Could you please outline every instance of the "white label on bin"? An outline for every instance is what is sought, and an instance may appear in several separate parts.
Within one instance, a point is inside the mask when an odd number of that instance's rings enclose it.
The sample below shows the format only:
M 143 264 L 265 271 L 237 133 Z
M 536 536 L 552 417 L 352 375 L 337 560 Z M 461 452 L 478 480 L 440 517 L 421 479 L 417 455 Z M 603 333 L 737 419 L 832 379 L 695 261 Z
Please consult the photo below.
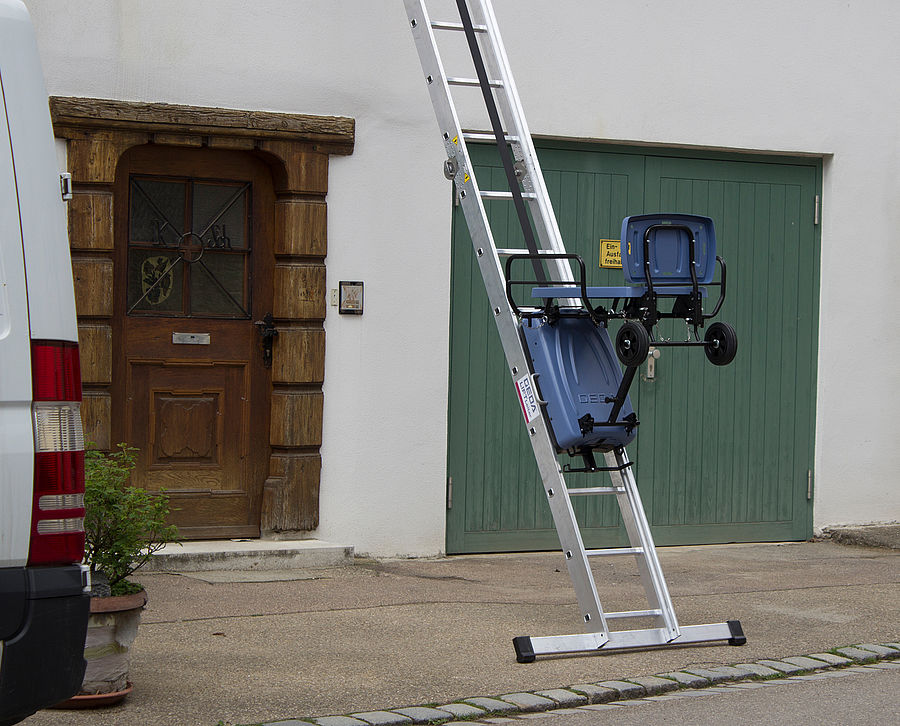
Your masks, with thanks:
M 537 397 L 531 379 L 530 375 L 526 375 L 516 381 L 517 393 L 526 423 L 530 423 L 540 416 L 540 409 Z

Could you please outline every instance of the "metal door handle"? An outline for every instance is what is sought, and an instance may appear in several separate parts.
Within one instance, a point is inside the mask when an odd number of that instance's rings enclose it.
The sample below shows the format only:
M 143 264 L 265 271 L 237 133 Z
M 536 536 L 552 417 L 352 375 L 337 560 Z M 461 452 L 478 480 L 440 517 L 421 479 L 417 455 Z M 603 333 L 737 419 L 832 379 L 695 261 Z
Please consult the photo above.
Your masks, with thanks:
M 260 320 L 254 322 L 261 337 L 263 359 L 263 363 L 266 368 L 271 368 L 272 362 L 272 351 L 274 338 L 279 334 L 275 326 L 274 319 L 270 311 Z
M 656 360 L 660 357 L 660 350 L 652 345 L 649 349 L 647 359 L 647 371 L 645 380 L 651 380 L 655 379 Z

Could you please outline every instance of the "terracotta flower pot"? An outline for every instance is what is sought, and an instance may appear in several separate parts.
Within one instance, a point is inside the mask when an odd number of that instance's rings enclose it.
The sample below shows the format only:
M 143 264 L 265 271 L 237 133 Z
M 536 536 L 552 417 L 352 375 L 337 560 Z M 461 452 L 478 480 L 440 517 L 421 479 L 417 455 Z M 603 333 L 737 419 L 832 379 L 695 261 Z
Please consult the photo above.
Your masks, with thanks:
M 132 689 L 128 677 L 130 648 L 137 634 L 141 613 L 147 601 L 146 591 L 142 591 L 131 595 L 108 597 L 92 597 L 84 654 L 87 663 L 81 691 L 78 695 L 56 706 L 56 708 L 86 708 L 112 705 L 124 699 Z

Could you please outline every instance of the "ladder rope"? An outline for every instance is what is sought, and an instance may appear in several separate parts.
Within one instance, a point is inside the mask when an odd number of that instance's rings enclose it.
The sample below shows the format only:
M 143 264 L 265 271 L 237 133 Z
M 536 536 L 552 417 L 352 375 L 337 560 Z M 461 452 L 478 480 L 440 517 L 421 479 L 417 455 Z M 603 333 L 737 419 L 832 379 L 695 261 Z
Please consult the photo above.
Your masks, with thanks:
M 456 0 L 468 44 L 502 163 L 507 179 L 520 226 L 524 236 L 526 246 L 532 256 L 531 263 L 538 282 L 545 283 L 548 279 L 542 264 L 538 258 L 538 247 L 527 212 L 524 199 L 515 172 L 513 159 L 506 141 L 506 137 L 491 88 L 491 82 L 488 76 L 466 0 Z

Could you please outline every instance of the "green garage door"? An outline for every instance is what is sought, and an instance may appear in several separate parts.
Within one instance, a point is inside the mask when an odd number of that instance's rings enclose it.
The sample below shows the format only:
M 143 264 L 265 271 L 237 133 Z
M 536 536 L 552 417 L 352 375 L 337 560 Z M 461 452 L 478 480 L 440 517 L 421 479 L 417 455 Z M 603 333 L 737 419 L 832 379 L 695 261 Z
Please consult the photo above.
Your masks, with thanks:
M 644 367 L 630 394 L 641 422 L 636 442 L 629 447 L 641 493 L 658 545 L 804 539 L 811 535 L 811 483 L 813 462 L 819 261 L 815 212 L 821 170 L 817 160 L 723 156 L 704 158 L 635 149 L 634 153 L 558 146 L 538 149 L 567 250 L 581 255 L 587 263 L 590 285 L 622 285 L 622 270 L 599 269 L 600 239 L 618 239 L 623 216 L 658 211 L 704 214 L 715 220 L 719 253 L 728 263 L 728 297 L 718 318 L 733 323 L 740 339 L 737 359 L 728 367 L 712 367 L 699 350 L 663 348 L 652 380 Z M 457 209 L 453 230 L 448 474 L 450 478 L 447 547 L 449 553 L 555 549 L 559 545 L 485 295 L 462 214 Z M 626 543 L 614 499 L 588 496 L 573 501 L 588 548 Z M 510 203 L 487 202 L 498 247 L 524 246 Z M 477 148 L 472 156 L 482 188 L 503 189 L 503 173 L 491 149 Z M 661 330 L 666 337 L 685 337 L 684 322 L 672 321 Z

